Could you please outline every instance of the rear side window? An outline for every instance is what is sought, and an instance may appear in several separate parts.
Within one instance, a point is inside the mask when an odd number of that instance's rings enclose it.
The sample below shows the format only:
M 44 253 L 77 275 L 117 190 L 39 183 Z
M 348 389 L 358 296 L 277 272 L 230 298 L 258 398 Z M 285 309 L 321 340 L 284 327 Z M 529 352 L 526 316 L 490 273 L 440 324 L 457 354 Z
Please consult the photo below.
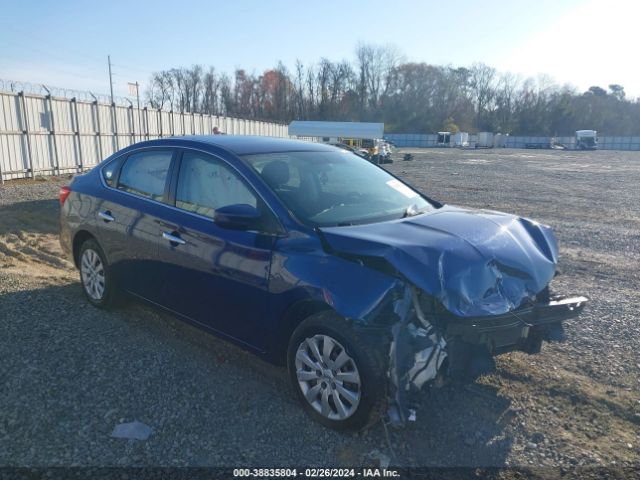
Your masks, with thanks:
M 155 200 L 162 201 L 163 199 L 167 177 L 173 153 L 169 151 L 152 151 L 134 154 L 128 157 L 120 173 L 118 185 L 118 188 L 127 192 Z
M 176 193 L 176 207 L 208 217 L 213 217 L 215 209 L 225 206 L 236 204 L 247 204 L 257 208 L 257 198 L 241 179 L 238 174 L 220 160 L 205 154 L 188 152 L 184 154 L 181 162 Z

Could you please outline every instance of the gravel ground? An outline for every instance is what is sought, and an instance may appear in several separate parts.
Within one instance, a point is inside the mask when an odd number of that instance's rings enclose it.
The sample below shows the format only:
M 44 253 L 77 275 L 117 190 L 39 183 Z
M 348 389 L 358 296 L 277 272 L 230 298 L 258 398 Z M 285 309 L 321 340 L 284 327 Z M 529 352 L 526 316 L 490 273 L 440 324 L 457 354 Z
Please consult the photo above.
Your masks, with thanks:
M 290 390 L 284 370 L 265 363 L 239 349 L 150 308 L 134 303 L 109 313 L 93 308 L 84 300 L 75 270 L 62 256 L 57 241 L 57 191 L 67 178 L 13 181 L 0 187 L 0 426 L 0 465 L 9 466 L 302 466 L 377 466 L 381 461 L 404 466 L 601 466 L 640 467 L 640 331 L 636 312 L 640 297 L 640 154 L 636 152 L 588 152 L 505 150 L 466 151 L 433 149 L 411 151 L 416 159 L 402 162 L 402 150 L 388 169 L 442 202 L 514 212 L 553 225 L 560 242 L 562 275 L 554 281 L 554 290 L 587 295 L 592 299 L 583 317 L 568 326 L 568 342 L 544 346 L 540 356 L 513 353 L 499 357 L 497 372 L 467 386 L 449 385 L 425 392 L 417 421 L 404 429 L 387 431 L 381 423 L 362 434 L 342 434 L 325 429 L 305 416 Z M 115 439 L 110 434 L 116 425 L 137 420 L 154 429 L 148 440 Z

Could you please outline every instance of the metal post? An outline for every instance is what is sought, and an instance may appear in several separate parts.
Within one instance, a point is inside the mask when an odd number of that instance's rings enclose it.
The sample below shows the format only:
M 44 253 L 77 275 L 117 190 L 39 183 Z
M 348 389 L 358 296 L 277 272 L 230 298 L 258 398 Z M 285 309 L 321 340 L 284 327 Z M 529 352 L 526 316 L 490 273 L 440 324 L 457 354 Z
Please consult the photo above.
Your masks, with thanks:
M 148 140 L 149 140 L 149 121 L 148 108 L 145 106 L 143 110 L 144 111 L 144 115 L 145 133 L 145 139 Z
M 108 55 L 108 64 L 109 76 L 110 90 L 110 94 L 111 104 L 114 104 L 113 87 L 112 73 L 111 66 L 110 55 Z
M 140 133 L 140 141 L 142 141 L 142 137 L 141 116 L 140 106 L 139 89 L 139 84 L 137 80 L 135 84 L 136 86 L 136 91 L 137 105 L 138 125 L 138 130 Z
M 112 102 L 110 110 L 111 111 L 112 127 L 112 142 L 115 154 L 119 149 L 118 134 L 117 122 L 116 109 L 115 103 Z
M 135 122 L 133 110 L 133 105 L 131 101 L 127 98 L 126 101 L 130 104 L 128 108 L 128 109 L 130 113 L 130 134 L 132 142 L 132 144 L 136 143 L 135 134 L 135 128 L 134 124 Z
M 20 91 L 18 95 L 20 99 L 18 106 L 20 109 L 20 116 L 23 122 L 22 128 L 22 132 L 25 137 L 27 148 L 28 158 L 27 167 L 27 171 L 30 172 L 32 178 L 35 178 L 34 171 L 32 153 L 31 143 L 29 133 L 29 125 L 25 98 L 24 91 Z
M 78 113 L 77 100 L 74 96 L 71 100 L 71 105 L 73 113 L 73 118 L 75 123 L 75 127 L 74 132 L 77 143 L 78 150 L 79 170 L 81 173 L 84 169 L 84 164 L 82 148 L 82 140 L 80 134 L 79 118 Z
M 43 84 L 43 88 L 47 91 L 47 95 L 45 97 L 45 106 L 48 99 L 49 105 L 49 137 L 51 141 L 53 147 L 54 171 L 59 177 L 60 173 L 59 158 L 58 159 L 57 142 L 55 132 L 55 128 L 53 106 L 52 97 L 49 89 Z
M 95 138 L 97 142 L 98 164 L 103 158 L 102 146 L 101 139 L 101 131 L 99 106 L 97 97 L 90 92 L 88 93 L 95 99 L 91 106 L 95 107 L 95 124 L 96 128 L 95 132 Z
M 159 137 L 160 138 L 164 137 L 163 136 L 162 113 L 160 107 L 158 110 L 157 108 L 158 118 Z

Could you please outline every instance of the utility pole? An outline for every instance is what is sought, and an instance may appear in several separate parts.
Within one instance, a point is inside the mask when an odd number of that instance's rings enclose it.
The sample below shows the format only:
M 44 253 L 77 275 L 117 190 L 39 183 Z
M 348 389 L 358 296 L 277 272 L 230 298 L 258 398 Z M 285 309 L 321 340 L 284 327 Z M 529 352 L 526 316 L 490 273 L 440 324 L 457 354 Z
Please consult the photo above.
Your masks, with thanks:
M 109 76 L 110 88 L 110 92 L 111 104 L 115 103 L 114 102 L 113 91 L 113 86 L 112 73 L 111 66 L 110 55 L 108 55 L 108 64 Z

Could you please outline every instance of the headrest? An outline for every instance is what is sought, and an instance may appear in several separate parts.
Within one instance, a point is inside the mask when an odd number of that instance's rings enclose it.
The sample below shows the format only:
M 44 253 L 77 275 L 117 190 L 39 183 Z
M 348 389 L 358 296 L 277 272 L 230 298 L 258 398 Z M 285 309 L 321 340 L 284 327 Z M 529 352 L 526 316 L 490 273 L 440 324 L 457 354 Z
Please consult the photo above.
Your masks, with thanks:
M 262 176 L 267 183 L 273 188 L 275 188 L 288 182 L 290 177 L 289 168 L 288 163 L 278 160 L 269 163 L 262 169 Z

